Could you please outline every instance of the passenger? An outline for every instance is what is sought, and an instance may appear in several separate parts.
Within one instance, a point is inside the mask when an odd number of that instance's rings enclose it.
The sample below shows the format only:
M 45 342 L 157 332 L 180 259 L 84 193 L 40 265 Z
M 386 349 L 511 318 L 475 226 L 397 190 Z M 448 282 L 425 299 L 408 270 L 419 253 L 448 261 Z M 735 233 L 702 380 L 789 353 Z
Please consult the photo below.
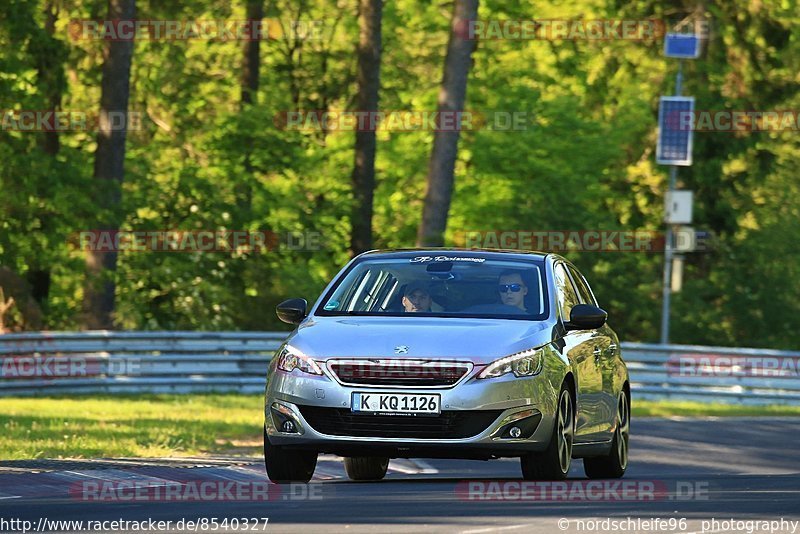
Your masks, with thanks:
M 405 312 L 430 312 L 432 301 L 427 285 L 417 282 L 412 282 L 406 286 L 402 302 Z
M 524 300 L 528 293 L 528 289 L 519 272 L 511 271 L 505 271 L 499 276 L 497 289 L 500 295 L 501 302 L 506 305 L 518 308 L 524 312 L 527 312 Z

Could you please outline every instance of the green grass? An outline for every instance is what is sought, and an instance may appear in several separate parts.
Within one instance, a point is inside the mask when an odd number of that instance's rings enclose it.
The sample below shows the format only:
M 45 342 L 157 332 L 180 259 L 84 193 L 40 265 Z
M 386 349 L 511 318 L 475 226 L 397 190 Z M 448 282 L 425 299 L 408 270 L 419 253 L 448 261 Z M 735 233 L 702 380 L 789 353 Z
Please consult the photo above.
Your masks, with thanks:
M 126 456 L 149 457 L 184 456 L 208 453 L 255 453 L 260 449 L 263 424 L 263 396 L 256 395 L 208 394 L 203 395 L 92 396 L 37 398 L 0 398 L 0 459 L 121 457 Z
M 127 456 L 148 457 L 181 456 L 208 454 L 256 454 L 260 453 L 263 418 L 262 396 L 257 395 L 210 394 L 203 395 L 100 396 L 33 398 L 0 398 L 0 459 L 123 457 Z M 633 417 L 654 416 L 800 416 L 800 407 L 772 406 L 760 407 L 682 402 L 658 402 L 638 401 L 634 398 Z
M 697 417 L 712 416 L 723 417 L 746 416 L 800 416 L 800 406 L 785 406 L 781 405 L 759 406 L 745 406 L 734 404 L 712 404 L 697 402 L 659 401 L 637 401 L 634 396 L 632 404 L 632 413 L 634 417 L 663 417 L 676 416 Z

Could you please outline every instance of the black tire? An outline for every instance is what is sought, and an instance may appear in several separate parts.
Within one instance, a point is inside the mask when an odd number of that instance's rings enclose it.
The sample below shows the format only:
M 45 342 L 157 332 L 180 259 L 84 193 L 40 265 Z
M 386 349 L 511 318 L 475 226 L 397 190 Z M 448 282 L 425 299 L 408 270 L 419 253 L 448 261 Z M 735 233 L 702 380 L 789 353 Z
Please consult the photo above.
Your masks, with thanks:
M 317 463 L 317 453 L 308 451 L 298 451 L 271 445 L 265 430 L 264 435 L 264 451 L 266 472 L 272 482 L 281 484 L 294 483 L 306 483 L 311 480 Z
M 389 457 L 345 457 L 344 462 L 345 470 L 349 478 L 354 481 L 376 481 L 384 478 L 388 469 Z
M 521 467 L 524 480 L 565 480 L 571 466 L 572 446 L 574 441 L 575 419 L 575 412 L 573 398 L 567 384 L 564 382 L 559 393 L 555 420 L 551 439 L 546 450 L 540 453 L 531 453 L 521 458 Z
M 627 393 L 623 391 L 619 398 L 617 405 L 617 419 L 610 453 L 606 456 L 586 458 L 583 459 L 585 475 L 591 479 L 602 479 L 621 478 L 626 472 L 628 462 L 630 427 L 630 400 Z

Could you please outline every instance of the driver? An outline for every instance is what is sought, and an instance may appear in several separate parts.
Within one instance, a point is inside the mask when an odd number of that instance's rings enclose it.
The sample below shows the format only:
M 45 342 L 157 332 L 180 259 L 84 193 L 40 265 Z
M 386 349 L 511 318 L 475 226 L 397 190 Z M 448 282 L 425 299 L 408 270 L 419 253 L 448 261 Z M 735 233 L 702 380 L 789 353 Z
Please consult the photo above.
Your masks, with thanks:
M 429 290 L 426 284 L 418 282 L 412 282 L 407 285 L 402 300 L 402 304 L 405 312 L 430 312 L 432 301 Z
M 518 308 L 523 312 L 527 312 L 524 300 L 528 293 L 528 289 L 519 272 L 511 271 L 505 271 L 499 276 L 497 289 L 499 293 L 501 302 L 506 305 L 512 306 Z

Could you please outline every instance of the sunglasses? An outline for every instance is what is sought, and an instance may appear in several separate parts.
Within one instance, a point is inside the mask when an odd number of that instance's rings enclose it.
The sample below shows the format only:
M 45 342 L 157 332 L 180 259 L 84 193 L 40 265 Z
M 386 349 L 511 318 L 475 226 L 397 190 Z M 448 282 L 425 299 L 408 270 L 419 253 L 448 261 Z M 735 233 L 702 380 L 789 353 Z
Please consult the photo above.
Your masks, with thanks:
M 518 284 L 504 284 L 498 285 L 498 292 L 503 293 L 510 291 L 515 293 L 520 291 L 522 288 L 522 284 Z

